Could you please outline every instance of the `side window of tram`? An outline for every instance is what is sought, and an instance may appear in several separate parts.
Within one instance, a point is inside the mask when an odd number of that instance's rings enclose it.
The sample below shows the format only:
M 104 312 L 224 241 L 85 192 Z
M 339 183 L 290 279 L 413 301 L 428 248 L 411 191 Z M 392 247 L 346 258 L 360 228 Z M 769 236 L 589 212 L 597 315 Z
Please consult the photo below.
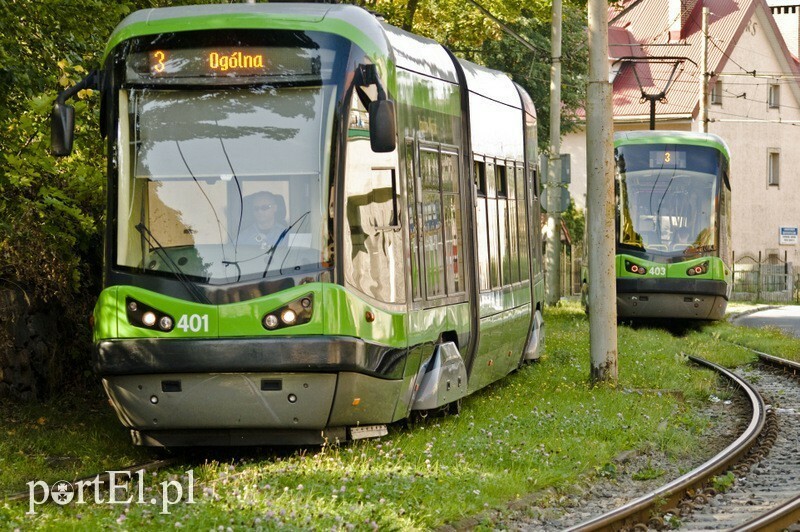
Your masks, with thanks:
M 422 182 L 422 233 L 424 254 L 426 294 L 429 299 L 446 295 L 445 280 L 443 221 L 440 188 L 438 152 L 430 149 L 420 149 L 420 167 Z
M 462 265 L 463 259 L 462 245 L 463 233 L 460 202 L 459 169 L 458 153 L 442 152 L 441 158 L 442 180 L 442 192 L 445 227 L 445 246 L 444 250 L 446 259 L 447 287 L 448 294 L 464 292 L 463 273 Z
M 367 118 L 355 94 L 352 101 L 348 126 L 345 177 L 345 214 L 347 222 L 344 233 L 344 272 L 347 283 L 363 293 L 379 301 L 390 303 L 405 303 L 405 261 L 403 251 L 402 232 L 398 231 L 400 220 L 397 195 L 397 151 L 386 153 L 374 153 L 370 146 Z
M 420 148 L 419 155 L 420 174 L 422 187 L 422 229 L 421 236 L 426 298 L 433 299 L 464 292 L 463 251 L 463 234 L 459 177 L 459 157 L 458 152 L 440 148 Z
M 504 165 L 475 161 L 474 166 L 477 194 L 476 205 L 477 239 L 479 290 L 484 291 L 510 285 L 529 278 L 529 230 L 527 224 L 524 168 L 511 163 Z
M 498 244 L 500 256 L 501 278 L 502 285 L 508 285 L 514 282 L 512 273 L 511 260 L 512 255 L 511 246 L 511 239 L 509 223 L 509 197 L 508 174 L 506 166 L 500 165 L 495 165 L 495 174 L 497 185 L 498 209 L 498 225 L 499 229 L 498 240 Z M 516 278 L 518 279 L 518 269 Z
M 522 166 L 516 166 L 516 208 L 519 249 L 519 258 L 520 280 L 524 281 L 530 278 L 529 258 L 528 254 L 529 246 L 529 236 L 526 215 L 526 193 L 525 168 Z M 533 177 L 533 173 L 530 171 L 529 176 Z
M 476 205 L 476 222 L 478 262 L 479 291 L 486 291 L 491 288 L 490 273 L 490 264 L 487 210 L 487 197 L 486 166 L 483 161 L 474 161 L 474 171 L 475 187 L 477 192 Z
M 489 243 L 489 275 L 491 288 L 499 288 L 501 284 L 500 272 L 501 268 L 500 253 L 500 246 L 498 222 L 498 216 L 497 183 L 495 171 L 495 164 L 487 162 L 486 166 L 487 184 L 487 223 Z
M 418 207 L 416 181 L 416 154 L 413 140 L 407 139 L 405 149 L 405 163 L 407 214 L 408 223 L 411 269 L 412 299 L 416 301 L 422 299 L 421 276 L 421 272 L 419 260 L 418 215 Z

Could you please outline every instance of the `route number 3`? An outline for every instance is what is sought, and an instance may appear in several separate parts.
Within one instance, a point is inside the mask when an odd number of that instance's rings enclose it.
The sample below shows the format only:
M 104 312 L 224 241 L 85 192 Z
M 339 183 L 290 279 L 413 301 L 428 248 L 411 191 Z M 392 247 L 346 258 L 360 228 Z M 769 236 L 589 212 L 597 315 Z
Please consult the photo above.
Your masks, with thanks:
M 209 332 L 209 318 L 207 314 L 202 315 L 196 314 L 189 315 L 183 314 L 178 321 L 176 327 L 184 332 L 191 332 L 195 333 L 200 332 Z

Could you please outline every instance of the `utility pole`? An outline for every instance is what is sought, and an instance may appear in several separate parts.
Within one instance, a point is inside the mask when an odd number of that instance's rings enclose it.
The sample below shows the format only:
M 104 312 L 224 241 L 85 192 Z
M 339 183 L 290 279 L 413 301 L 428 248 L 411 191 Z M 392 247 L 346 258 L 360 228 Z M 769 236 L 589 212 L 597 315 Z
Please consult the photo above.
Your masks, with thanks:
M 589 68 L 587 94 L 587 127 L 586 132 L 587 146 L 587 196 L 589 267 L 589 316 L 590 326 L 591 382 L 595 384 L 605 382 L 616 384 L 618 375 L 617 365 L 616 290 L 616 279 L 614 255 L 615 224 L 614 215 L 614 181 L 612 87 L 609 81 L 608 56 L 608 0 L 588 0 Z
M 561 44 L 562 22 L 562 5 L 561 0 L 553 0 L 552 11 L 550 105 L 550 153 L 547 177 L 547 210 L 546 283 L 547 303 L 554 306 L 559 302 L 561 295 L 560 277 L 561 233 L 561 169 L 560 146 L 561 96 Z
M 708 87 L 709 83 L 708 60 L 708 22 L 709 8 L 704 6 L 702 9 L 701 36 L 702 40 L 700 69 L 701 71 L 701 82 L 699 110 L 700 132 L 708 132 Z

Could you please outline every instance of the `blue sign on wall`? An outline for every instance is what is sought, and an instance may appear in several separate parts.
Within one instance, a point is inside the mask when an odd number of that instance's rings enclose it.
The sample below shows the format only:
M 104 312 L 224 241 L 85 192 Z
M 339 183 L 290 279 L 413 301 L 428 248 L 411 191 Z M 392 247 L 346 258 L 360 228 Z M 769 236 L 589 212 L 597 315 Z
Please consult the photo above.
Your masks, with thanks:
M 798 244 L 798 227 L 780 227 L 780 236 L 779 245 L 794 245 Z

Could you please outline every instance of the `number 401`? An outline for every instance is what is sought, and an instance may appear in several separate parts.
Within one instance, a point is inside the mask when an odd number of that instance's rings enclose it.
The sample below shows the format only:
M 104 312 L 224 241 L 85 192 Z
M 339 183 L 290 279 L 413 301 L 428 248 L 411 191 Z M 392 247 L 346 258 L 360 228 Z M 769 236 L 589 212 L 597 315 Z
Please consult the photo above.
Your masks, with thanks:
M 179 319 L 176 327 L 186 332 L 208 332 L 209 328 L 209 319 L 207 314 L 200 315 L 196 314 L 189 315 L 183 314 Z

